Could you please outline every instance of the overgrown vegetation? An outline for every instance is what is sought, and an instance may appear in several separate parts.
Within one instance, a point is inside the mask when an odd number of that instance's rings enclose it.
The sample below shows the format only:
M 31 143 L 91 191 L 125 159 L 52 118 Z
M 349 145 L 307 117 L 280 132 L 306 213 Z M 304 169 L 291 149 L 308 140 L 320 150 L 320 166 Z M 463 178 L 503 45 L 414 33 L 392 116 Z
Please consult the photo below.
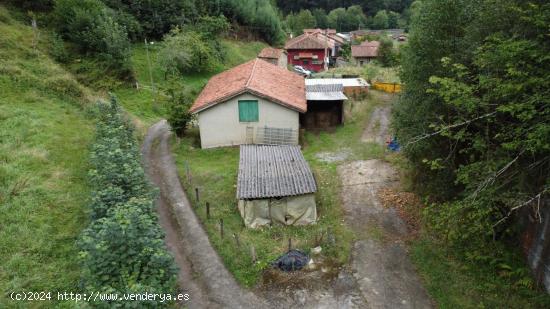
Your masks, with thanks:
M 103 62 L 114 72 L 116 76 L 122 79 L 126 79 L 131 75 L 129 59 L 130 45 L 127 28 L 121 21 L 121 16 L 114 11 L 105 6 L 100 0 L 56 0 L 52 14 L 56 31 L 60 33 L 62 37 L 73 43 L 77 50 L 81 53 L 95 56 Z
M 547 200 L 550 183 L 550 124 L 549 94 L 550 46 L 547 39 L 547 26 L 550 20 L 550 5 L 544 1 L 474 1 L 422 1 L 413 19 L 409 43 L 402 55 L 402 78 L 406 87 L 403 96 L 395 110 L 394 123 L 398 137 L 404 146 L 404 153 L 412 167 L 416 189 L 429 197 L 425 217 L 431 232 L 440 236 L 441 243 L 454 249 L 456 256 L 492 269 L 496 273 L 511 267 L 511 284 L 522 284 L 525 277 L 520 266 L 511 262 L 509 245 L 518 246 L 518 235 L 521 230 L 517 220 L 517 209 Z
M 353 66 L 339 67 L 330 69 L 326 72 L 316 73 L 315 76 L 320 78 L 325 77 L 341 77 L 342 75 L 353 76 L 357 76 L 361 77 L 370 82 L 400 83 L 400 79 L 398 73 L 399 67 L 384 67 L 374 62 L 363 65 L 365 66 Z
M 98 122 L 95 141 L 92 148 L 91 159 L 92 167 L 89 173 L 92 187 L 92 197 L 90 205 L 92 221 L 82 234 L 78 242 L 83 270 L 83 283 L 86 290 L 104 293 L 142 293 L 146 291 L 150 293 L 174 293 L 176 289 L 176 268 L 172 257 L 168 252 L 164 243 L 164 235 L 159 226 L 154 205 L 155 193 L 146 179 L 140 160 L 140 156 L 131 125 L 124 117 L 113 96 L 110 104 L 98 103 Z M 169 306 L 169 303 L 161 303 L 154 301 L 142 301 L 141 305 Z M 132 307 L 136 305 L 121 300 L 115 305 L 125 307 Z

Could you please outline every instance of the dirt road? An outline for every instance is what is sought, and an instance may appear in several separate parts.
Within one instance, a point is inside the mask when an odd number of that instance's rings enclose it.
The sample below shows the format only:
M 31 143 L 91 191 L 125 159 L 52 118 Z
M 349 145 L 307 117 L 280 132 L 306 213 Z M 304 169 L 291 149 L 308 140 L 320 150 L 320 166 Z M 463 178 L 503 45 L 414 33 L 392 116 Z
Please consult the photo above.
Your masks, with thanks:
M 385 102 L 385 104 L 381 106 L 376 106 L 369 119 L 365 129 L 361 138 L 361 142 L 371 142 L 380 144 L 384 144 L 390 136 L 389 128 L 391 115 L 391 102 L 394 98 L 393 95 L 385 93 L 379 92 L 375 94 L 378 96 L 381 101 Z
M 190 301 L 182 304 L 190 308 L 268 308 L 267 304 L 250 292 L 242 289 L 225 267 L 219 256 L 212 247 L 206 234 L 194 212 L 183 190 L 177 174 L 177 169 L 170 151 L 169 142 L 170 133 L 168 124 L 163 120 L 152 126 L 148 131 L 142 147 L 143 162 L 150 179 L 160 190 L 160 196 L 157 202 L 159 220 L 166 233 L 165 240 L 180 269 L 178 278 L 179 284 L 183 291 L 190 294 Z
M 405 246 L 399 239 L 407 234 L 407 228 L 394 209 L 384 207 L 378 199 L 377 192 L 380 188 L 396 186 L 398 182 L 398 175 L 389 163 L 379 160 L 353 161 L 339 166 L 338 171 L 343 187 L 341 194 L 345 215 L 345 220 L 355 232 L 358 238 L 353 247 L 352 254 L 351 269 L 363 296 L 367 299 L 369 308 L 431 308 L 431 302 L 419 279 L 413 266 L 408 257 Z

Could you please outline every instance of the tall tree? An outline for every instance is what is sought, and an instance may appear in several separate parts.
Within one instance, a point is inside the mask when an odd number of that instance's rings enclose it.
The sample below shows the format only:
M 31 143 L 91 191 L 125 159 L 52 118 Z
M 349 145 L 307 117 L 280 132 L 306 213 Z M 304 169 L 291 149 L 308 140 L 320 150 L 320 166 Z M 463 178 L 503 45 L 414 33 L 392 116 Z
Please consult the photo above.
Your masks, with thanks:
M 376 29 L 388 29 L 389 25 L 389 18 L 388 14 L 385 10 L 381 10 L 376 13 L 372 20 L 372 27 Z
M 405 145 L 404 152 L 414 168 L 416 183 L 436 201 L 426 210 L 430 224 L 451 243 L 485 248 L 493 244 L 493 240 L 508 236 L 517 230 L 511 219 L 515 209 L 530 205 L 532 201 L 546 198 L 550 192 L 550 107 L 550 44 L 546 38 L 550 21 L 550 4 L 546 1 L 494 0 L 423 0 L 418 10 L 414 9 L 408 46 L 403 53 L 401 78 L 406 85 L 404 94 L 395 109 L 394 122 L 398 137 Z
M 312 13 L 315 19 L 317 28 L 321 28 L 324 29 L 329 27 L 328 17 L 326 12 L 324 9 L 320 8 L 316 8 L 312 10 Z

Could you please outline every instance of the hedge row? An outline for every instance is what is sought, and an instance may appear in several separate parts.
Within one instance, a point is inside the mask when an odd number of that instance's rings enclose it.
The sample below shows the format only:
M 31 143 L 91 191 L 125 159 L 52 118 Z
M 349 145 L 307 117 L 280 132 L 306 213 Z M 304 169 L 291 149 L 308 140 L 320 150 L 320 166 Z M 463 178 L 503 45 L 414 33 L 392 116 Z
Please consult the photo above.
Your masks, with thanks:
M 99 103 L 99 112 L 96 141 L 93 145 L 91 156 L 90 182 L 92 186 L 91 209 L 91 223 L 83 232 L 78 242 L 83 269 L 83 288 L 87 291 L 95 291 L 103 293 L 174 293 L 176 289 L 176 268 L 172 257 L 168 252 L 163 241 L 164 235 L 160 228 L 154 207 L 155 191 L 148 182 L 140 162 L 140 156 L 132 127 L 124 117 L 114 97 L 110 103 Z M 103 303 L 98 302 L 91 305 L 110 307 L 117 305 L 124 307 L 156 307 L 169 305 L 167 303 L 149 302 L 133 302 Z

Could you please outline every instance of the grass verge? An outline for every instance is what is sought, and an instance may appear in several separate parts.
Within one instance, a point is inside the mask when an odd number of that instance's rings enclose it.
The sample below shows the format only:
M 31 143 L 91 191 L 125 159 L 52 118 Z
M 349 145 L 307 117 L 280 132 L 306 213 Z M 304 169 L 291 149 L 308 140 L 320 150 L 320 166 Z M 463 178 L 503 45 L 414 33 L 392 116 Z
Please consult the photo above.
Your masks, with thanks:
M 88 147 L 93 135 L 93 123 L 85 115 L 81 107 L 82 102 L 87 101 L 88 91 L 77 83 L 73 77 L 52 61 L 43 51 L 47 50 L 42 40 L 34 49 L 32 43 L 33 33 L 31 28 L 12 18 L 11 12 L 0 5 L 0 88 L 2 93 L 0 100 L 0 308 L 49 308 L 53 306 L 70 307 L 69 303 L 45 302 L 14 302 L 9 299 L 10 292 L 39 291 L 52 291 L 52 297 L 57 297 L 56 291 L 79 291 L 80 269 L 78 263 L 78 251 L 75 245 L 76 238 L 88 220 L 84 206 L 88 197 L 86 178 L 88 155 Z M 44 34 L 40 37 L 46 40 L 48 36 Z

